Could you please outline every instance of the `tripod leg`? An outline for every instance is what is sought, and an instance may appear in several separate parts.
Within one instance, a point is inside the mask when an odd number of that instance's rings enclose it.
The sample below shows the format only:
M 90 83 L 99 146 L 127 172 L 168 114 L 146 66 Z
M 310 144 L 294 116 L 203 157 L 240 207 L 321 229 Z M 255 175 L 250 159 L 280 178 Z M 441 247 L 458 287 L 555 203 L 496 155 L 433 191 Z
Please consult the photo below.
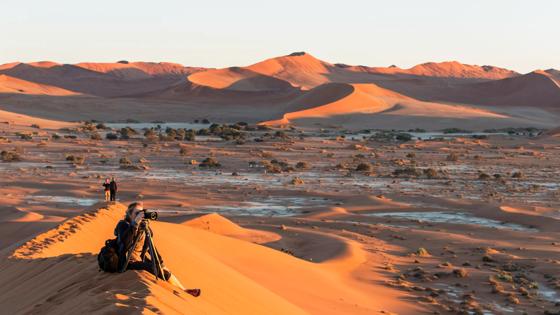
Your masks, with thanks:
M 160 262 L 158 253 L 153 242 L 153 240 L 151 234 L 148 230 L 147 234 L 148 242 L 153 269 L 156 276 L 156 280 L 158 277 L 165 281 L 165 275 L 164 277 L 163 269 Z
M 125 261 L 120 271 L 118 272 L 122 272 L 126 271 L 127 267 L 129 263 L 130 258 L 137 245 L 139 238 L 140 240 L 141 233 L 143 233 L 143 231 L 139 231 L 139 233 L 136 237 L 133 244 L 129 249 L 126 254 L 125 259 Z

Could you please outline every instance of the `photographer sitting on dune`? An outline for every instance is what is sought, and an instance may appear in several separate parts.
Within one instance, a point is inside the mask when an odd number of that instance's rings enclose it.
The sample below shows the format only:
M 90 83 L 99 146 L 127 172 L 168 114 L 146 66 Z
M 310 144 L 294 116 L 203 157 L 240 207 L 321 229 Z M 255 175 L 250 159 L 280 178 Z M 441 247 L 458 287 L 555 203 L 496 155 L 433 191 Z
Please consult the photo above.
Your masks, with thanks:
M 161 267 L 161 271 L 157 271 L 157 276 L 169 282 L 184 291 L 194 296 L 200 296 L 200 289 L 185 289 L 178 279 L 163 265 L 163 261 L 161 256 L 154 247 L 155 257 L 151 257 L 152 253 L 149 249 L 149 241 L 145 233 L 140 232 L 144 229 L 149 231 L 150 236 L 154 234 L 145 221 L 145 213 L 142 202 L 134 202 L 128 206 L 124 219 L 119 221 L 115 228 L 114 233 L 117 238 L 116 243 L 118 258 L 118 271 L 125 271 L 125 269 L 138 270 L 145 270 L 154 273 L 153 264 L 153 260 L 157 261 Z M 132 245 L 136 247 L 131 250 Z M 148 253 L 150 257 L 145 257 Z M 126 256 L 128 252 L 130 257 Z

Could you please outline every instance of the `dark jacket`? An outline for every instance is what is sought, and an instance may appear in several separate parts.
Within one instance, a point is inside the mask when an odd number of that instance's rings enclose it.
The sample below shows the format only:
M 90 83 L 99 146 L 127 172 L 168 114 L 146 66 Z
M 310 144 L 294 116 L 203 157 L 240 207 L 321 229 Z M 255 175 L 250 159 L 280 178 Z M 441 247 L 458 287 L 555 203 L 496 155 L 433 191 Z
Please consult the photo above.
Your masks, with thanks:
M 104 187 L 104 191 L 109 191 L 110 189 L 110 183 L 103 183 L 102 186 Z
M 128 251 L 133 245 L 138 232 L 138 229 L 131 224 L 125 220 L 120 220 L 114 230 L 114 234 L 117 238 L 118 249 L 119 263 L 119 271 L 125 263 L 127 257 L 126 256 Z M 142 246 L 142 252 L 145 253 L 148 247 L 148 242 L 146 238 L 144 238 L 144 244 L 136 244 L 136 248 L 140 248 L 137 246 Z M 150 234 L 154 233 L 150 228 Z M 134 261 L 129 261 L 130 264 Z
M 116 181 L 112 180 L 109 185 L 110 190 L 115 191 L 117 191 L 117 185 Z

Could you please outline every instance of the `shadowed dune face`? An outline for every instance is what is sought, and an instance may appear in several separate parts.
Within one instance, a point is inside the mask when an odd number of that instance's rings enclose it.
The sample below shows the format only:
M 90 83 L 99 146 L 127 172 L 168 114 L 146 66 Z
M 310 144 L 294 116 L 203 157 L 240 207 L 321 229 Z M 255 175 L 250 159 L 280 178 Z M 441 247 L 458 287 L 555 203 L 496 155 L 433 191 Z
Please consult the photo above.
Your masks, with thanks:
M 462 103 L 487 105 L 510 106 L 522 106 L 548 108 L 555 110 L 560 109 L 560 86 L 551 74 L 541 71 L 536 71 L 525 75 L 501 80 L 457 86 L 447 90 L 440 89 L 441 93 L 437 98 L 444 101 L 450 101 Z
M 39 95 L 65 96 L 74 95 L 79 95 L 79 93 L 48 85 L 44 84 L 39 84 L 19 79 L 6 75 L 0 74 L 0 93 L 24 94 Z
M 195 84 L 216 89 L 224 89 L 236 91 L 280 91 L 292 89 L 292 87 L 288 82 L 269 76 L 265 75 L 243 68 L 234 67 L 225 69 L 211 70 L 195 73 L 189 76 L 188 80 Z

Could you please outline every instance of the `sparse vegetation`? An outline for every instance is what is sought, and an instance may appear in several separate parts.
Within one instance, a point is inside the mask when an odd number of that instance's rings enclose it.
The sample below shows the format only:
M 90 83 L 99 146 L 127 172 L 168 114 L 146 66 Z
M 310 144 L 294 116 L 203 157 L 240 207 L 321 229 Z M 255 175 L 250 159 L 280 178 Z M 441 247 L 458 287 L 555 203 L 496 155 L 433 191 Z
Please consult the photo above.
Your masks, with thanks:
M 106 135 L 106 139 L 111 140 L 117 140 L 119 138 L 117 134 L 115 133 L 107 133 Z
M 368 162 L 363 162 L 359 164 L 358 164 L 356 168 L 356 171 L 363 172 L 371 172 L 373 168 L 373 166 Z
M 131 139 L 129 138 L 133 135 L 136 135 L 137 133 L 135 130 L 129 127 L 124 127 L 119 131 L 120 135 L 120 138 L 124 140 Z
M 204 168 L 220 168 L 221 166 L 221 165 L 217 160 L 212 157 L 209 157 L 205 159 L 199 164 L 199 167 Z
M 473 132 L 468 130 L 457 128 L 446 128 L 441 131 L 445 134 L 452 134 L 463 133 L 468 134 Z
M 459 155 L 457 153 L 453 152 L 449 154 L 448 154 L 446 158 L 447 161 L 453 162 L 457 162 L 459 159 Z
M 438 171 L 432 168 L 428 168 L 423 170 L 423 174 L 429 179 L 433 179 L 438 178 Z
M 302 179 L 298 177 L 294 177 L 294 179 L 293 177 L 290 183 L 293 185 L 303 185 L 305 183 Z
M 66 157 L 66 161 L 68 161 L 75 165 L 80 165 L 84 164 L 85 160 L 85 157 L 81 156 L 71 155 L 67 155 Z
M 298 169 L 302 170 L 307 169 L 311 168 L 310 167 L 309 163 L 303 161 L 299 161 L 301 162 L 296 163 L 295 168 Z
M 393 171 L 393 175 L 396 176 L 400 176 L 417 177 L 421 175 L 421 171 L 414 167 L 407 167 L 403 168 L 398 168 Z
M 18 152 L 14 151 L 8 151 L 4 150 L 0 152 L 0 157 L 3 162 L 15 162 L 22 161 L 22 157 L 21 156 Z
M 32 134 L 28 133 L 18 132 L 17 131 L 16 136 L 20 137 L 20 139 L 29 141 L 33 139 Z
M 487 180 L 491 179 L 491 176 L 489 174 L 482 172 L 480 173 L 479 174 L 478 179 L 481 180 Z

